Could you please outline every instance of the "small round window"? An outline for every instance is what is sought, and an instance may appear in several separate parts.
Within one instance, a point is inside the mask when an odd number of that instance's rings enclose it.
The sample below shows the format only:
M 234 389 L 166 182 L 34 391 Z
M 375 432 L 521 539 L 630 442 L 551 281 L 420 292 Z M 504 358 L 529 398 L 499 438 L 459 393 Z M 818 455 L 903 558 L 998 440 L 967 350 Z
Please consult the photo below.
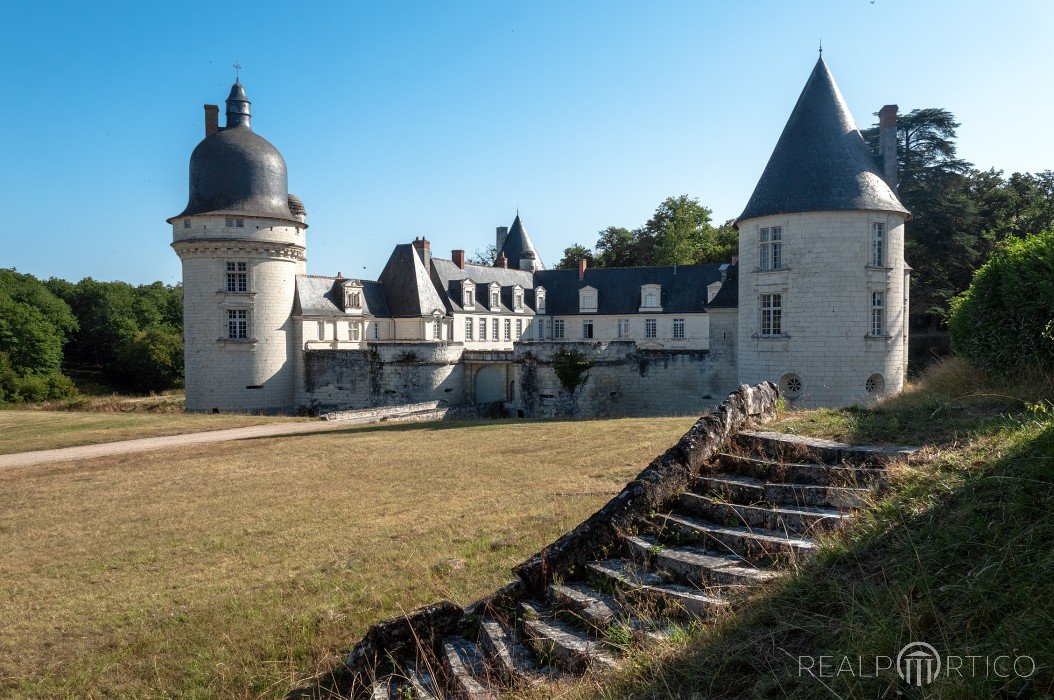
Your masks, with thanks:
M 865 383 L 865 389 L 868 394 L 875 395 L 882 394 L 885 389 L 884 379 L 881 374 L 875 373 L 868 377 Z
M 782 393 L 788 397 L 793 398 L 799 396 L 804 386 L 801 379 L 797 374 L 789 373 L 782 376 L 779 383 Z

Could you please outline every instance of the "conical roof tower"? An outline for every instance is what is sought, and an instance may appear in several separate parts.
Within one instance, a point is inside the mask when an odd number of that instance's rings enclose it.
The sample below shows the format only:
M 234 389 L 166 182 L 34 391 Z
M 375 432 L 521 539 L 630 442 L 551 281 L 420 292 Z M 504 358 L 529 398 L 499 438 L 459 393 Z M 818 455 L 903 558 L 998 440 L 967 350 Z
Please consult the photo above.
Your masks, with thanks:
M 499 258 L 503 252 L 511 267 L 536 271 L 545 269 L 544 265 L 536 250 L 532 240 L 526 230 L 517 211 L 516 217 L 502 245 L 497 254 Z

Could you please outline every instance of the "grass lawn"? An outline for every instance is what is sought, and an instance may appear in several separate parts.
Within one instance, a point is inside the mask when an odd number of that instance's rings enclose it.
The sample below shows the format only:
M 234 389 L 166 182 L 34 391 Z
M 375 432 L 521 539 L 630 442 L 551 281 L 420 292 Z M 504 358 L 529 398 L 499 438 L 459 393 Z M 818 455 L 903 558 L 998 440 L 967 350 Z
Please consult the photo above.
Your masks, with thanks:
M 339 432 L 196 446 L 178 450 L 0 471 L 0 697 L 281 697 L 293 684 L 334 662 L 373 622 L 445 597 L 464 604 L 509 581 L 509 568 L 593 512 L 692 424 L 690 417 L 577 422 L 436 424 L 352 428 Z
M 9 409 L 0 411 L 0 454 L 92 444 L 137 438 L 161 436 L 303 419 L 278 416 L 256 416 L 241 414 L 194 414 L 172 413 L 24 410 Z
M 1041 376 L 1002 382 L 985 377 L 956 359 L 936 366 L 902 395 L 868 408 L 786 412 L 771 428 L 861 443 L 927 444 L 925 463 L 897 470 L 889 495 L 843 535 L 828 536 L 817 559 L 781 585 L 759 595 L 737 614 L 714 626 L 696 627 L 687 642 L 640 653 L 627 670 L 599 682 L 584 682 L 567 695 L 573 698 L 865 698 L 888 697 L 934 698 L 1054 697 L 1054 459 L 1054 378 Z M 908 686 L 894 671 L 874 672 L 878 656 L 893 657 L 907 644 L 915 641 L 931 643 L 943 657 L 961 657 L 959 664 L 946 660 L 943 672 L 929 686 Z M 827 657 L 827 676 L 817 678 L 820 656 Z M 813 674 L 800 670 L 799 657 L 806 657 Z M 1018 659 L 1021 677 L 1014 674 L 1011 664 Z

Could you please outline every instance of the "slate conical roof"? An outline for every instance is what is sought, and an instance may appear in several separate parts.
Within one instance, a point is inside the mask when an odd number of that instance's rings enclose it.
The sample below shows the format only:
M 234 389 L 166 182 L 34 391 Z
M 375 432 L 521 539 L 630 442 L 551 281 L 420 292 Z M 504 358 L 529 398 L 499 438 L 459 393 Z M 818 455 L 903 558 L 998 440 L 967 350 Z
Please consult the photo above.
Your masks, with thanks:
M 498 253 L 497 257 L 504 253 L 509 262 L 510 267 L 520 269 L 519 261 L 523 258 L 527 258 L 537 260 L 536 269 L 545 269 L 531 239 L 524 226 L 518 213 Z
M 821 57 L 817 62 L 793 110 L 750 200 L 738 221 L 775 214 L 822 211 L 865 210 L 890 211 L 907 214 L 907 210 L 882 176 L 878 163 L 857 127 L 831 73 Z

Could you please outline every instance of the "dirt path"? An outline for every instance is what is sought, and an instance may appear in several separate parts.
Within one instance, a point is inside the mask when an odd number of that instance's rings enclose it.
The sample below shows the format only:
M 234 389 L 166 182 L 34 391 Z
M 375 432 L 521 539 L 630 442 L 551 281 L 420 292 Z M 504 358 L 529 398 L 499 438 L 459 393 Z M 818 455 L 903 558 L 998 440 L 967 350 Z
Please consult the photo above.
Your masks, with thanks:
M 0 455 L 0 470 L 64 461 L 77 460 L 179 447 L 190 445 L 235 440 L 300 434 L 347 429 L 351 422 L 327 421 L 278 423 L 184 434 L 136 439 L 113 442 Z

